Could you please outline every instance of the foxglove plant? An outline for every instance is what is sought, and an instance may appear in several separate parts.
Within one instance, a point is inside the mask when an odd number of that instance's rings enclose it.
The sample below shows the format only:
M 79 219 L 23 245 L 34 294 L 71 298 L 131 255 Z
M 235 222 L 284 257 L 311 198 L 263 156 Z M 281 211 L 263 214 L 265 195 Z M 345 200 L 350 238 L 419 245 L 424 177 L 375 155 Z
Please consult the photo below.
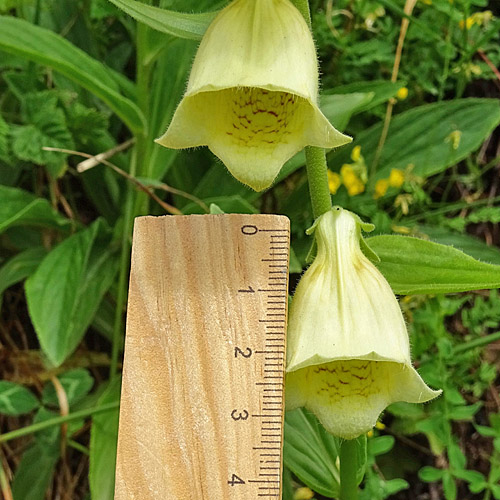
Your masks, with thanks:
M 300 281 L 294 296 L 289 314 L 286 396 L 288 410 L 304 406 L 312 411 L 331 434 L 347 439 L 352 439 L 370 430 L 385 407 L 396 401 L 423 403 L 438 396 L 441 392 L 431 390 L 423 381 L 411 364 L 408 333 L 397 301 L 387 281 L 361 250 L 361 229 L 372 230 L 373 226 L 362 223 L 358 216 L 335 206 L 332 210 L 319 217 L 312 228 L 317 246 L 317 256 Z
M 308 25 L 296 7 L 287 0 L 236 0 L 219 13 L 206 32 L 199 47 L 190 75 L 187 90 L 175 113 L 171 123 L 164 135 L 156 141 L 166 147 L 177 149 L 208 145 L 211 151 L 222 160 L 234 177 L 258 191 L 270 186 L 284 163 L 307 145 L 332 148 L 348 143 L 351 138 L 337 131 L 322 113 L 317 105 L 318 91 L 318 68 L 315 47 Z

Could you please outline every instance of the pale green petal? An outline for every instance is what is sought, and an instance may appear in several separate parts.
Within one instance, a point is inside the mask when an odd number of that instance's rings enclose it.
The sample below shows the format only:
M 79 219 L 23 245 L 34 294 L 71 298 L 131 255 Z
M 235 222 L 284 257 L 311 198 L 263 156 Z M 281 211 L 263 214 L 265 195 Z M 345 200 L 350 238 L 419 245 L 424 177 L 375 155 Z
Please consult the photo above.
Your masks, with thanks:
M 157 142 L 167 147 L 176 149 L 203 145 L 207 145 L 214 154 L 219 157 L 237 179 L 257 190 L 264 189 L 272 183 L 284 163 L 305 146 L 309 144 L 327 148 L 331 148 L 349 142 L 350 138 L 336 131 L 316 107 L 307 100 L 289 93 L 273 91 L 267 89 L 242 87 L 208 92 L 203 92 L 184 98 L 176 112 L 168 130 Z
M 207 145 L 237 179 L 258 191 L 270 186 L 284 163 L 307 145 L 331 149 L 350 142 L 351 138 L 337 131 L 328 121 L 317 106 L 318 72 L 315 48 L 310 31 L 301 14 L 288 0 L 235 0 L 218 15 L 207 31 L 200 45 L 191 72 L 186 93 L 175 113 L 167 132 L 156 141 L 169 148 L 178 149 Z
M 286 394 L 287 409 L 303 406 L 314 412 L 326 429 L 335 435 L 350 439 L 370 430 L 385 407 L 394 402 L 401 401 L 419 403 L 428 401 L 441 393 L 428 388 L 411 364 L 408 333 L 397 301 L 388 283 L 375 266 L 365 257 L 360 248 L 360 222 L 358 217 L 337 207 L 317 220 L 313 228 L 317 247 L 316 258 L 299 283 L 290 308 L 288 335 Z
M 287 374 L 286 381 L 286 397 L 287 411 L 304 406 L 315 414 L 327 431 L 342 438 L 351 439 L 369 431 L 375 424 L 381 412 L 389 405 L 398 401 L 421 403 L 428 401 L 439 395 L 442 391 L 434 391 L 428 388 L 413 367 L 400 363 L 379 361 L 351 360 L 337 361 L 309 367 Z

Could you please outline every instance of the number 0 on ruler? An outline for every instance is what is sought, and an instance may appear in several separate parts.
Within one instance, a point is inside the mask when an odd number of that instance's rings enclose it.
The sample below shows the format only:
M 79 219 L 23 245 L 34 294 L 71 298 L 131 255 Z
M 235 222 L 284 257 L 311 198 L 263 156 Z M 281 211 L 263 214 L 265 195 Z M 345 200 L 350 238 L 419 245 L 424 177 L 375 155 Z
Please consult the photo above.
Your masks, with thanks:
M 288 290 L 289 222 L 286 217 L 271 215 L 230 215 L 143 217 L 135 220 L 119 430 L 115 500 L 234 500 L 281 499 L 281 480 L 284 402 L 283 397 L 286 321 Z

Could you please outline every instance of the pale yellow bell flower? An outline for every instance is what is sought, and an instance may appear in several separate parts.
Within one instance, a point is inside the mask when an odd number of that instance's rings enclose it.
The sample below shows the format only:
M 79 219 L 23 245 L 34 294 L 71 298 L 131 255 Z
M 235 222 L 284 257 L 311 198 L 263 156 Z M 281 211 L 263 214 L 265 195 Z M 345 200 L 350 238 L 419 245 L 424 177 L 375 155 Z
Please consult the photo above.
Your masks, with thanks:
M 270 186 L 284 163 L 307 145 L 329 148 L 337 147 L 350 142 L 351 138 L 339 132 L 330 124 L 317 105 L 319 79 L 316 52 L 311 33 L 301 14 L 289 0 L 235 0 L 218 14 L 203 37 L 193 64 L 186 92 L 175 113 L 166 133 L 156 141 L 169 148 L 180 149 L 207 145 L 213 153 L 222 160 L 234 177 L 257 191 Z
M 371 230 L 373 226 L 362 223 L 357 216 L 338 207 L 320 216 L 313 227 L 317 250 L 317 256 L 302 278 L 294 295 L 289 316 L 286 390 L 287 409 L 305 407 L 315 414 L 327 431 L 342 438 L 351 439 L 367 432 L 375 425 L 380 414 L 389 404 L 399 401 L 421 403 L 437 397 L 441 391 L 432 391 L 423 381 L 411 364 L 408 332 L 397 301 L 387 281 L 361 250 L 361 244 L 369 251 L 361 236 L 361 229 Z

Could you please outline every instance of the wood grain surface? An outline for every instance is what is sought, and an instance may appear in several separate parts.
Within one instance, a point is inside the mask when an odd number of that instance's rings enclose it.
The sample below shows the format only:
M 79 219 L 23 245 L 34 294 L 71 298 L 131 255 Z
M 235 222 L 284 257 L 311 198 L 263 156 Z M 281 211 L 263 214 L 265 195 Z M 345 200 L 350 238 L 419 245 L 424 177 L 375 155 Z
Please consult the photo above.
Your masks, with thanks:
M 289 234 L 289 220 L 282 215 L 220 215 L 145 217 L 136 219 L 134 230 L 119 431 L 115 500 L 232 500 L 281 499 L 283 404 Z

